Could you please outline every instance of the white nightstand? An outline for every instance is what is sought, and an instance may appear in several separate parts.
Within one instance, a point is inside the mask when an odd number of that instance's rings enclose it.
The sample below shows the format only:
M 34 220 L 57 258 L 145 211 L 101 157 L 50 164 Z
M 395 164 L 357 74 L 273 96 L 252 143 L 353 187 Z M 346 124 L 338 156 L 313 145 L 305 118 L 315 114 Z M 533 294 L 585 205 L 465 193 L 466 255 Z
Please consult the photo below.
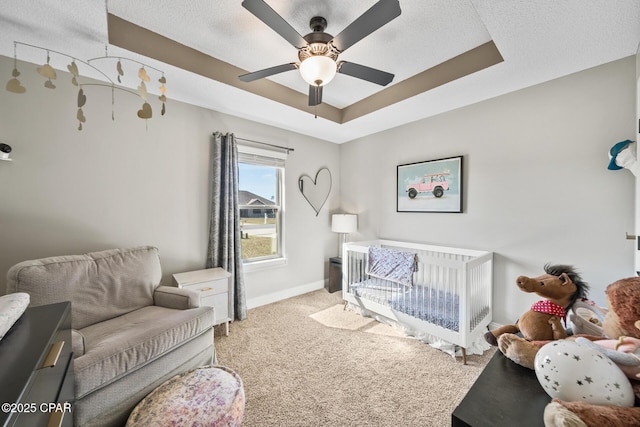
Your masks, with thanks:
M 230 314 L 232 311 L 232 303 L 231 274 L 221 268 L 206 269 L 174 274 L 173 277 L 175 286 L 199 291 L 200 295 L 200 305 L 214 307 L 215 325 L 226 323 L 225 328 L 225 332 L 228 337 L 229 333 L 229 322 L 231 321 Z

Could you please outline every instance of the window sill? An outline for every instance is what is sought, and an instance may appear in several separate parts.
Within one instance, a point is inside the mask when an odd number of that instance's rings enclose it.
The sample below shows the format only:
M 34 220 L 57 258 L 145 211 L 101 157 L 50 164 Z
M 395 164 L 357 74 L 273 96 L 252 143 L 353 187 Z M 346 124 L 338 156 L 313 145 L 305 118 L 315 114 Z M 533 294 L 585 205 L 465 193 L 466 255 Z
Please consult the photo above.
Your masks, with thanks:
M 277 258 L 260 261 L 246 262 L 243 263 L 243 271 L 246 273 L 268 269 L 275 268 L 287 265 L 287 258 L 281 257 L 282 258 Z

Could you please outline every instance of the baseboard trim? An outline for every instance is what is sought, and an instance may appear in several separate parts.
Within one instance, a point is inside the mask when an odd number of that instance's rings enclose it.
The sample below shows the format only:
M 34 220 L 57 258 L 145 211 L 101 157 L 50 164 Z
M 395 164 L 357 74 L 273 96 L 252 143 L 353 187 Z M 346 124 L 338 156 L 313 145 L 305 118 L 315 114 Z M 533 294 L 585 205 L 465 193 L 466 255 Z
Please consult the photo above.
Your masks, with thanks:
M 250 309 L 255 308 L 307 293 L 324 288 L 325 282 L 324 280 L 318 281 L 272 293 L 253 298 L 247 299 L 247 308 Z
M 495 322 L 491 322 L 488 326 L 489 330 L 494 330 L 504 325 Z

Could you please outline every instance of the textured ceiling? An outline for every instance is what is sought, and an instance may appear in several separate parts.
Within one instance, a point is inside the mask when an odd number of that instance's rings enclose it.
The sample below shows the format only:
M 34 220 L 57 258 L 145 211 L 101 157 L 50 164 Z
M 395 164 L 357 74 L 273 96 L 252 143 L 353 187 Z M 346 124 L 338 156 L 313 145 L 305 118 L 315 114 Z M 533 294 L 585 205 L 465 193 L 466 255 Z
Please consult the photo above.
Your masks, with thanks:
M 636 0 L 400 0 L 402 15 L 339 55 L 340 59 L 380 69 L 395 74 L 395 80 L 385 88 L 355 78 L 340 74 L 324 88 L 323 103 L 317 110 L 343 111 L 356 103 L 373 105 L 370 100 L 382 91 L 399 91 L 402 83 L 417 87 L 408 79 L 490 41 L 494 43 L 503 58 L 502 62 L 417 94 L 405 94 L 403 98 L 346 121 L 314 118 L 313 109 L 250 93 L 254 89 L 225 83 L 110 45 L 107 53 L 136 58 L 166 72 L 168 98 L 186 102 L 335 142 L 340 143 L 569 74 L 634 54 L 640 40 L 640 2 Z M 108 41 L 107 12 L 201 53 L 246 71 L 253 71 L 297 60 L 297 52 L 292 46 L 241 6 L 241 0 L 140 1 L 120 0 L 99 1 L 93 0 L 31 0 L 27 2 L 0 0 L 0 55 L 14 56 L 14 41 L 45 47 L 85 60 L 103 55 Z M 319 14 L 328 20 L 326 32 L 335 35 L 374 4 L 375 0 L 358 1 L 322 0 L 266 0 L 268 4 L 302 35 L 310 32 L 308 19 Z M 298 93 L 305 99 L 309 88 L 296 70 L 270 77 L 273 87 Z M 18 45 L 18 59 L 43 64 L 47 57 L 41 51 Z M 51 63 L 55 68 L 66 69 L 67 59 L 51 55 Z M 139 80 L 126 78 L 122 83 L 134 89 Z M 90 70 L 80 69 L 81 74 L 102 79 Z

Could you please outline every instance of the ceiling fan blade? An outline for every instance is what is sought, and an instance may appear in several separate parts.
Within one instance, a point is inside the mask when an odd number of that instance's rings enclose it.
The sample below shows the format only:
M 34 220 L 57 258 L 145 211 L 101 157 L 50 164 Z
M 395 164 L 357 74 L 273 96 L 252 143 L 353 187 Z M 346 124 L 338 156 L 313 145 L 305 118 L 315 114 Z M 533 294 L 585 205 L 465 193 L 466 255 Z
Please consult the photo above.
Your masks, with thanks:
M 332 45 L 341 52 L 343 52 L 353 45 L 400 15 L 401 11 L 398 0 L 380 0 L 347 27 L 331 41 Z
M 262 0 L 244 0 L 241 5 L 263 22 L 295 47 L 299 49 L 307 45 L 307 43 L 301 35 L 267 4 Z
M 385 86 L 393 80 L 394 74 L 389 73 L 369 67 L 345 61 L 341 61 L 338 66 L 338 73 L 344 74 L 361 79 L 380 85 Z
M 273 75 L 292 70 L 299 68 L 296 63 L 289 63 L 276 66 L 253 72 L 241 75 L 239 77 L 240 80 L 246 82 L 250 82 Z
M 314 106 L 318 105 L 322 103 L 322 97 L 323 87 L 321 86 L 317 86 L 309 85 L 309 100 L 308 105 L 310 106 Z

